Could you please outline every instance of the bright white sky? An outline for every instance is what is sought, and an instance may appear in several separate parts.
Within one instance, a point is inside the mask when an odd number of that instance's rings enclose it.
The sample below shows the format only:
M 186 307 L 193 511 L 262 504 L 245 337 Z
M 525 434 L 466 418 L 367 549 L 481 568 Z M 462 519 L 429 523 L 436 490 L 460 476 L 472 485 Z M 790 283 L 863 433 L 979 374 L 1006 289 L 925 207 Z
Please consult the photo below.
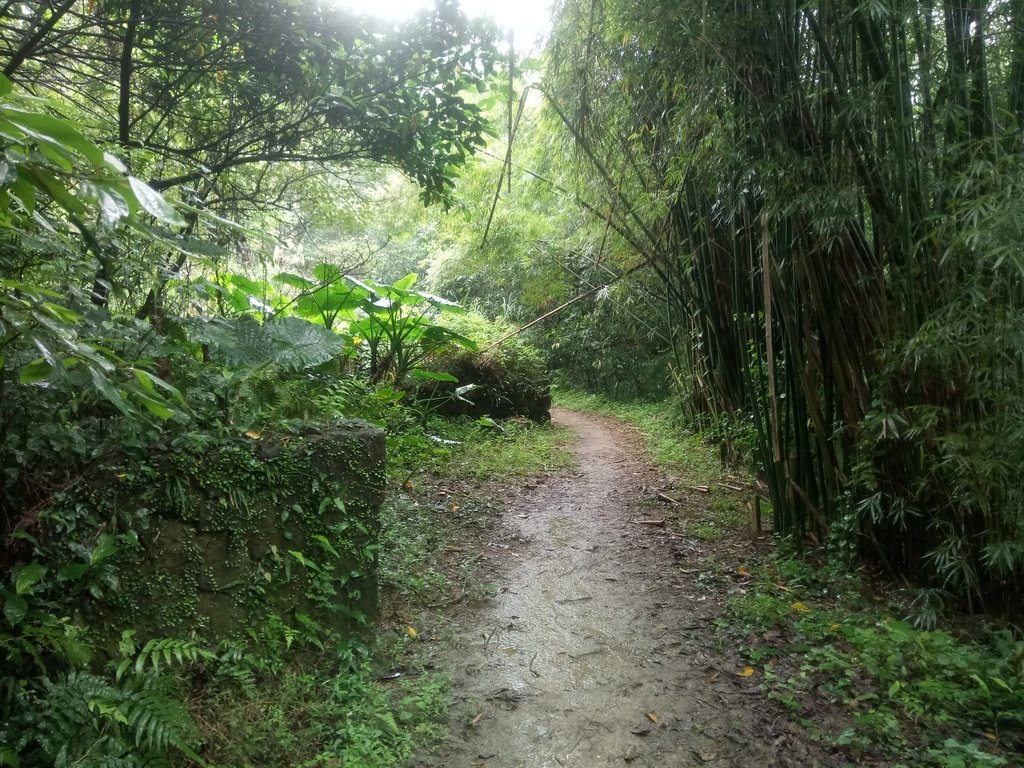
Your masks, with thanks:
M 516 50 L 525 53 L 534 49 L 539 35 L 546 35 L 549 30 L 552 0 L 460 0 L 460 5 L 469 16 L 490 16 L 499 26 L 513 31 Z M 379 17 L 399 19 L 414 15 L 420 9 L 433 6 L 433 0 L 336 0 L 340 6 Z

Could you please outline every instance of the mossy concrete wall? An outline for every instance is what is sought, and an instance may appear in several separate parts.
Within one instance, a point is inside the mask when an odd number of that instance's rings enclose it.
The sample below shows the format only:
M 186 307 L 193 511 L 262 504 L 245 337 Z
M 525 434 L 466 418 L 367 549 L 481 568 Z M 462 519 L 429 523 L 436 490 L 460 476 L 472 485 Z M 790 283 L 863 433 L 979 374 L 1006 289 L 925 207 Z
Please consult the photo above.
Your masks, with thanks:
M 148 471 L 131 482 L 138 494 L 119 489 L 118 496 L 147 504 L 135 517 L 138 546 L 119 555 L 119 587 L 108 594 L 103 612 L 112 633 L 133 627 L 140 636 L 192 634 L 212 640 L 243 636 L 275 614 L 290 625 L 311 622 L 348 633 L 374 614 L 377 597 L 375 572 L 379 511 L 385 487 L 385 443 L 383 430 L 361 422 L 349 422 L 327 430 L 270 438 L 253 434 L 185 450 L 178 448 L 153 457 Z

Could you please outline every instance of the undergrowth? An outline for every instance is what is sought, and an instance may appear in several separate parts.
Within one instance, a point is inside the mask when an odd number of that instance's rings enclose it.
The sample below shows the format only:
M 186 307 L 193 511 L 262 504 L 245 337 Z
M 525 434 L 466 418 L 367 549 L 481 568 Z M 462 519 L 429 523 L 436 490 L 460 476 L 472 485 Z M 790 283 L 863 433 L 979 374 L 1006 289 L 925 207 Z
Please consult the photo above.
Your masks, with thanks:
M 369 659 L 346 652 L 337 657 L 327 652 L 306 652 L 271 659 L 264 654 L 240 654 L 210 670 L 190 703 L 205 738 L 204 758 L 207 766 L 352 766 L 360 768 L 388 768 L 405 763 L 417 748 L 433 744 L 446 734 L 447 680 L 430 674 L 413 679 L 388 682 Z
M 856 760 L 868 758 L 896 760 L 901 765 L 926 765 L 946 768 L 1020 765 L 1024 752 L 1024 643 L 1008 629 L 989 626 L 968 633 L 947 629 L 921 630 L 903 619 L 910 606 L 876 598 L 858 574 L 836 565 L 809 563 L 781 550 L 742 568 L 745 583 L 742 594 L 730 600 L 720 628 L 734 640 L 771 697 L 782 703 L 796 720 L 813 727 L 814 713 L 833 706 L 846 713 L 848 725 L 837 732 L 824 734 Z
M 524 420 L 514 420 L 498 423 L 488 418 L 476 419 L 465 417 L 450 419 L 430 417 L 422 430 L 389 433 L 389 465 L 393 475 L 441 475 L 457 478 L 488 478 L 496 480 L 526 476 L 564 468 L 571 465 L 573 459 L 564 448 L 569 439 L 567 431 L 551 424 L 537 424 Z

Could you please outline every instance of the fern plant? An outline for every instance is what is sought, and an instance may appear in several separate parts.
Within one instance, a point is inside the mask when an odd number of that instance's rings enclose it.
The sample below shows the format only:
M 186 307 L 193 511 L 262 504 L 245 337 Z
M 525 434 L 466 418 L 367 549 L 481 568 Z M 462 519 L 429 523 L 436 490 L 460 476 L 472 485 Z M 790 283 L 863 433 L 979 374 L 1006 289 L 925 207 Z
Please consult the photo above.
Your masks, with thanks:
M 151 673 L 135 675 L 118 682 L 81 669 L 72 669 L 51 680 L 44 678 L 20 689 L 12 702 L 14 716 L 8 719 L 0 736 L 0 741 L 20 766 L 43 766 L 87 768 L 153 768 L 170 765 L 170 754 L 180 752 L 199 765 L 203 762 L 195 751 L 198 740 L 196 727 L 179 697 L 173 679 Z

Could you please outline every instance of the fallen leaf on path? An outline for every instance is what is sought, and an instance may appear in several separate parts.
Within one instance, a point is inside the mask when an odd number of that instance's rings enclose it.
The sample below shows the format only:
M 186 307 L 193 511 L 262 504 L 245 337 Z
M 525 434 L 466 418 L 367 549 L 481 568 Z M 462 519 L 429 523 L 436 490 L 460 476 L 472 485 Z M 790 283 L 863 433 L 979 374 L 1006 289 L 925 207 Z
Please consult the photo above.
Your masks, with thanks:
M 799 613 L 807 613 L 811 610 L 805 603 L 797 601 L 790 605 L 791 609 Z
M 411 639 L 415 639 L 419 636 L 415 628 L 411 626 L 407 626 L 406 633 Z
M 749 677 L 754 675 L 754 670 L 752 666 L 745 666 L 743 670 L 737 674 L 742 677 Z
M 699 758 L 704 762 L 710 762 L 716 759 L 718 755 L 716 750 L 712 748 L 706 748 L 701 750 L 697 753 Z
M 748 568 L 744 566 L 739 566 L 736 571 L 738 575 L 745 577 L 751 576 L 751 572 Z
M 645 716 L 647 719 L 653 723 L 657 723 L 658 722 L 657 717 L 655 713 L 651 712 L 652 713 L 646 713 Z

